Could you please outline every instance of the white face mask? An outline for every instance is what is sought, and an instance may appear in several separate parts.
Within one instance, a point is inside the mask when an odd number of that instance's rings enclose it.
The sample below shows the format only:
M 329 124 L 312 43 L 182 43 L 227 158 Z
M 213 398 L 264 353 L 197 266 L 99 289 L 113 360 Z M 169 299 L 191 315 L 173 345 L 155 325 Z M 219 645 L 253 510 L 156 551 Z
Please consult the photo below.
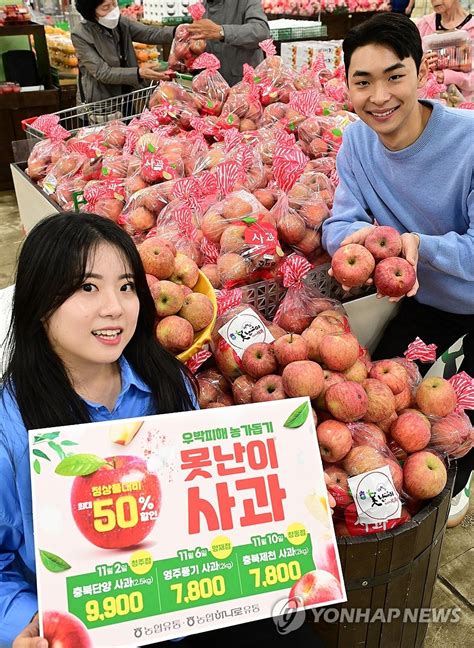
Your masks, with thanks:
M 120 16 L 120 10 L 118 6 L 117 6 L 103 17 L 97 18 L 97 22 L 103 26 L 110 29 L 114 29 L 118 24 Z

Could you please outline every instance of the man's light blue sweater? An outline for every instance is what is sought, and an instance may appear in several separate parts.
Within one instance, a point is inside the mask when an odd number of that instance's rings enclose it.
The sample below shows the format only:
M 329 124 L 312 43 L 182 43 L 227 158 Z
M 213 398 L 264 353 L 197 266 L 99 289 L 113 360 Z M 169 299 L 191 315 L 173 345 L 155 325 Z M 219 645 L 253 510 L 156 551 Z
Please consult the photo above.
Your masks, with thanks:
M 432 106 L 432 112 L 423 133 L 412 145 L 397 152 L 386 149 L 374 131 L 361 121 L 351 124 L 344 133 L 344 141 L 337 159 L 337 166 L 340 182 L 336 192 L 332 216 L 323 225 L 323 245 L 332 255 L 346 236 L 376 221 L 380 225 L 389 225 L 401 232 L 416 232 L 420 237 L 418 276 L 420 286 L 416 299 L 420 302 L 448 312 L 474 315 L 474 111 L 447 108 L 437 102 L 423 102 Z

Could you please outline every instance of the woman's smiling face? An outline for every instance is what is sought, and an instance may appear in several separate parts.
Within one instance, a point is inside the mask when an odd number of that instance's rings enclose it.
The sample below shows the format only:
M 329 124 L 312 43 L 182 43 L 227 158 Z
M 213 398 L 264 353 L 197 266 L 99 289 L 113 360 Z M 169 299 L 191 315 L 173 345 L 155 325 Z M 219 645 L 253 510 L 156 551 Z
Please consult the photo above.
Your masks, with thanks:
M 133 336 L 136 328 L 139 311 L 139 301 L 135 291 L 134 278 L 129 267 L 124 258 L 116 248 L 108 244 L 100 244 L 90 257 L 87 266 L 86 275 L 80 288 L 56 309 L 44 324 L 47 335 L 52 347 L 68 369 L 75 372 L 116 362 Z

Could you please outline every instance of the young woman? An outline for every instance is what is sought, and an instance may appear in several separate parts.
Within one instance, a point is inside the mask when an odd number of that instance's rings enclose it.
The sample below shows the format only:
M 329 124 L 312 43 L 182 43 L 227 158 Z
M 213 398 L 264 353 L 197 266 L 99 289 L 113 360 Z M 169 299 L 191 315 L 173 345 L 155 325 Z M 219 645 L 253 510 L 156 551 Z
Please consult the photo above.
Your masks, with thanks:
M 138 252 L 130 237 L 112 221 L 95 215 L 66 213 L 42 220 L 26 237 L 19 259 L 8 349 L 9 360 L 0 395 L 0 473 L 2 480 L 0 491 L 0 646 L 13 644 L 13 648 L 47 648 L 47 641 L 39 637 L 35 575 L 30 477 L 27 429 L 135 417 L 197 408 L 196 383 L 183 365 L 159 345 L 154 336 L 155 309 Z M 268 619 L 187 637 L 177 643 L 156 644 L 186 648 L 219 646 L 235 639 L 247 648 L 264 646 L 271 641 L 274 647 L 322 646 L 300 613 L 294 620 Z
M 19 259 L 7 354 L 8 360 L 0 397 L 0 474 L 3 482 L 0 491 L 0 645 L 9 645 L 35 614 L 37 609 L 27 429 L 117 419 L 193 409 L 197 407 L 194 380 L 182 364 L 159 345 L 154 335 L 155 309 L 138 252 L 131 238 L 112 221 L 95 215 L 66 213 L 42 220 L 26 238 Z

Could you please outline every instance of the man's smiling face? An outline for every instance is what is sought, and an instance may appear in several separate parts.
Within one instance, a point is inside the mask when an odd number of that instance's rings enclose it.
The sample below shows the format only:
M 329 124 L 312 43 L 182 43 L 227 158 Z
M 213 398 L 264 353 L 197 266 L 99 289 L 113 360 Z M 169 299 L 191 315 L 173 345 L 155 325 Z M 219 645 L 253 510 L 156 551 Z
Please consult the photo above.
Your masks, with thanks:
M 369 44 L 354 50 L 351 59 L 347 78 L 350 96 L 355 111 L 362 120 L 377 133 L 384 144 L 389 148 L 402 148 L 412 142 L 419 136 L 420 108 L 417 98 L 417 88 L 425 82 L 426 72 L 424 63 L 418 74 L 414 59 L 410 57 L 401 60 L 391 48 L 376 44 Z

